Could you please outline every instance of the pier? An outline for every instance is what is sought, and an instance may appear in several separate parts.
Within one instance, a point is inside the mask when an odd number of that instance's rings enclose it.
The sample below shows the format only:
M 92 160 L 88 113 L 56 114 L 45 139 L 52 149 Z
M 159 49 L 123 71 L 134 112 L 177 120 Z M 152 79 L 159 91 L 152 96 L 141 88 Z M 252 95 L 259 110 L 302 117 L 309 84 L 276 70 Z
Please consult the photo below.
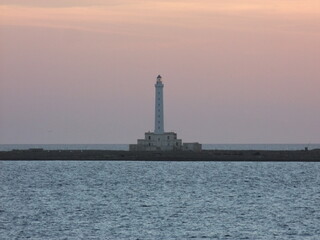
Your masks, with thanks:
M 102 150 L 55 150 L 33 149 L 26 150 L 0 151 L 0 160 L 76 160 L 80 160 L 123 161 L 258 161 L 297 161 L 306 162 L 304 161 L 316 162 L 320 162 L 320 149 L 291 151 L 268 151 L 246 150 L 203 150 L 199 152 L 189 151 L 124 151 Z

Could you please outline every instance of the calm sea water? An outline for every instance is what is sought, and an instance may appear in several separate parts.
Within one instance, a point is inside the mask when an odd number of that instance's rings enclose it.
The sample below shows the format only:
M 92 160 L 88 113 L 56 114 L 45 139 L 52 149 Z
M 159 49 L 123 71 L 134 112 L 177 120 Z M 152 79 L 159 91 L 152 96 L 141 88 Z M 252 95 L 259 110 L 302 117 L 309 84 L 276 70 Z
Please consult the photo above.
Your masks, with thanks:
M 120 162 L 33 161 L 26 162 L 1 161 L 0 169 L 0 239 L 113 239 L 232 239 L 300 239 L 320 240 L 320 163 L 210 162 Z
M 20 149 L 20 150 L 32 148 L 42 148 L 46 150 L 129 150 L 129 144 L 0 144 L 0 151 L 10 151 L 14 149 Z M 203 149 L 212 150 L 218 149 L 219 150 L 304 150 L 307 146 L 309 150 L 316 149 L 320 149 L 320 144 L 309 144 L 304 144 L 203 144 Z

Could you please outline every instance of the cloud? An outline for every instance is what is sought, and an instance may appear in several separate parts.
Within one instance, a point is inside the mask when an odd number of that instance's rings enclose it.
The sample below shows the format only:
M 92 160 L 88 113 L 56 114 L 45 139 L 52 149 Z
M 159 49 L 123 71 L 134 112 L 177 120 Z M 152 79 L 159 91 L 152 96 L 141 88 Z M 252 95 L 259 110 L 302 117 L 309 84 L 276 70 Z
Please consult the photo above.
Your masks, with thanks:
M 77 1 L 73 0 L 49 1 L 32 0 L 28 1 L 16 0 L 0 0 L 0 6 L 1 18 L 0 25 L 17 26 L 26 26 L 69 29 L 80 31 L 135 36 L 169 37 L 173 35 L 180 39 L 179 33 L 183 31 L 181 38 L 185 37 L 191 31 L 194 39 L 199 31 L 203 36 L 206 31 L 209 35 L 218 29 L 237 31 L 267 32 L 296 32 L 310 34 L 318 34 L 320 15 L 319 8 L 316 8 L 318 0 L 290 0 L 271 0 L 267 3 L 263 1 L 249 0 L 240 1 L 232 0 L 216 1 L 208 0 L 197 1 L 191 0 L 152 0 L 148 1 L 138 0 L 119 0 L 115 1 L 85 0 Z
M 114 0 L 110 0 L 106 1 L 102 0 L 57 0 L 53 1 L 33 0 L 27 0 L 29 1 L 21 0 L 0 0 L 0 5 L 11 5 L 20 6 L 33 7 L 54 8 L 74 7 L 101 6 L 111 6 L 120 5 L 124 2 L 128 2 L 129 1 Z
M 26 0 L 0 0 L 0 6 L 19 6 L 30 7 L 53 8 L 85 7 L 105 7 L 122 6 L 126 7 L 130 6 L 131 9 L 140 9 L 142 8 L 146 10 L 151 9 L 155 12 L 159 10 L 182 12 L 186 11 L 197 12 L 199 11 L 204 12 L 215 12 L 219 11 L 226 12 L 270 12 L 300 14 L 306 13 L 311 14 L 320 14 L 320 2 L 317 0 L 271 0 L 267 1 L 257 0 L 219 0 L 221 1 L 203 0 L 198 1 L 192 0 L 151 0 L 147 1 L 143 0 L 107 0 L 109 1 L 101 0 L 58 0 L 54 1 L 32 0 L 24 1 Z

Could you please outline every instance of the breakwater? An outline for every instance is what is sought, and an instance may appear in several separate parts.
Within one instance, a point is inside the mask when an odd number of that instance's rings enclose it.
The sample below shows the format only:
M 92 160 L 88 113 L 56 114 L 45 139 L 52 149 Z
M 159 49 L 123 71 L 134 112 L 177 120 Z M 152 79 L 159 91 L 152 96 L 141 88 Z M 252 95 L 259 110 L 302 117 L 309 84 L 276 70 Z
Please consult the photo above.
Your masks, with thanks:
M 33 149 L 29 149 L 27 150 L 0 151 L 0 160 L 109 160 L 107 161 L 115 160 L 150 161 L 311 161 L 316 162 L 320 161 L 320 149 L 293 151 L 267 151 L 245 150 L 204 150 L 200 152 L 176 151 L 159 152 L 155 151 L 146 152 L 144 151 L 124 151 L 102 150 L 55 150 Z

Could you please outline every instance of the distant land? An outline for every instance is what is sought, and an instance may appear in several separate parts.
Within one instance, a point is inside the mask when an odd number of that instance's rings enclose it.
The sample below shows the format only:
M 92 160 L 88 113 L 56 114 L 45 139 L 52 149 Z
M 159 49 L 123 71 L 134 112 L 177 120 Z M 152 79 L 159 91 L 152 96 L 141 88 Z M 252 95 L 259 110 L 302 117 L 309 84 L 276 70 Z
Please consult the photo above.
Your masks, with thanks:
M 22 150 L 26 150 L 32 148 L 42 148 L 45 150 L 125 150 L 125 151 L 129 150 L 129 144 L 0 144 L 0 151 Z M 258 151 L 264 150 L 283 151 L 281 150 L 289 151 L 304 150 L 307 146 L 308 150 L 320 149 L 320 144 L 300 143 L 302 144 L 202 144 L 204 150 L 260 150 Z

